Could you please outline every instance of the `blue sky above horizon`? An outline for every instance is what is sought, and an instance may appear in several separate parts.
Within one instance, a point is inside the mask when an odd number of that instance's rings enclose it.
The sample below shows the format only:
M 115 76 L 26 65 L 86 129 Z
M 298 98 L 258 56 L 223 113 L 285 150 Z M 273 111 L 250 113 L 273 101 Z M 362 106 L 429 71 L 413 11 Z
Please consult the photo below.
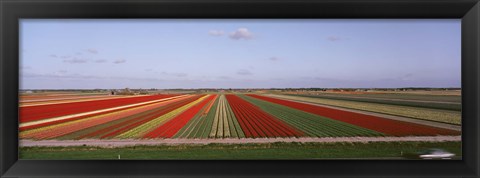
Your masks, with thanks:
M 132 88 L 287 88 L 306 87 L 337 88 L 453 87 L 461 87 L 461 21 L 456 19 L 442 20 L 272 20 L 121 20 L 57 20 L 22 19 L 20 23 L 20 89 L 61 89 Z

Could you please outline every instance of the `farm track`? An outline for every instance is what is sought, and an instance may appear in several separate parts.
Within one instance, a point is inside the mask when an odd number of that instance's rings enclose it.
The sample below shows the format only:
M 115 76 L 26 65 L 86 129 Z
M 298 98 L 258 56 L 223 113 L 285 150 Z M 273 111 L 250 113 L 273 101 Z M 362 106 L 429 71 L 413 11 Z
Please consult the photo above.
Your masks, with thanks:
M 234 138 L 217 139 L 213 138 L 209 139 L 177 139 L 179 138 L 171 139 L 144 139 L 140 140 L 136 139 L 111 139 L 107 140 L 101 139 L 68 140 L 39 140 L 41 141 L 23 139 L 19 141 L 19 146 L 22 147 L 45 146 L 87 146 L 110 147 L 122 147 L 140 145 L 170 145 L 193 144 L 209 144 L 213 143 L 230 144 L 259 143 L 291 142 L 309 143 L 310 142 L 323 143 L 346 142 L 358 142 L 362 143 L 375 142 L 399 142 L 397 141 L 431 142 L 462 141 L 461 136 L 412 136 L 408 137 L 325 137 L 321 138 L 313 137 L 306 137 L 296 138 L 292 137 L 286 138 L 240 138 L 242 139 Z

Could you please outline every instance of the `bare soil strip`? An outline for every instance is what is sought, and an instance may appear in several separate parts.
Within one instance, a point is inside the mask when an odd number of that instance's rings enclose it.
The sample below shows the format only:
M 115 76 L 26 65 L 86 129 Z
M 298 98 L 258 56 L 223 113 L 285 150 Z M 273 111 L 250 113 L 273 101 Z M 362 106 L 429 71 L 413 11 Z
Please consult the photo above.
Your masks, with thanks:
M 384 118 L 389 119 L 403 121 L 408 122 L 425 125 L 429 126 L 434 127 L 449 129 L 459 131 L 461 131 L 462 126 L 460 125 L 455 125 L 451 124 L 432 121 L 417 119 L 405 117 L 391 115 L 379 113 L 358 110 L 332 106 L 309 102 L 278 97 L 274 95 L 264 95 L 266 96 L 274 98 L 302 103 L 320 106 L 335 109 L 346 111 L 353 112 L 370 115 Z
M 206 144 L 215 143 L 234 144 L 257 143 L 291 142 L 297 142 L 304 143 L 311 142 L 322 143 L 345 142 L 360 142 L 364 143 L 371 142 L 381 142 L 404 141 L 442 142 L 449 141 L 461 141 L 461 136 L 413 136 L 409 137 L 327 137 L 323 138 L 305 137 L 297 138 L 293 137 L 289 138 L 244 138 L 204 139 L 130 139 L 113 139 L 105 140 L 95 139 L 73 140 L 42 140 L 38 141 L 32 140 L 20 140 L 19 143 L 20 147 L 47 146 L 87 146 L 110 147 L 122 147 L 140 145 L 168 145 L 191 144 Z

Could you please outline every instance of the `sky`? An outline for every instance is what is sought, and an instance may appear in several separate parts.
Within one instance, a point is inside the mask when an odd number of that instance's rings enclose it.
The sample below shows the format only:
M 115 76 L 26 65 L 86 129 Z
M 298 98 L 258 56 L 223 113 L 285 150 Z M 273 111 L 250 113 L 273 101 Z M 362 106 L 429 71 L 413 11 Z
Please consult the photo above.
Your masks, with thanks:
M 163 89 L 174 88 L 308 88 L 386 88 L 409 87 L 461 87 L 461 23 L 459 19 L 413 20 L 351 20 L 341 19 L 289 20 L 257 19 L 253 20 L 231 19 L 227 20 L 203 19 L 153 19 L 149 20 L 133 19 L 128 20 L 46 19 L 21 19 L 20 24 L 20 89 L 72 89 L 155 88 Z

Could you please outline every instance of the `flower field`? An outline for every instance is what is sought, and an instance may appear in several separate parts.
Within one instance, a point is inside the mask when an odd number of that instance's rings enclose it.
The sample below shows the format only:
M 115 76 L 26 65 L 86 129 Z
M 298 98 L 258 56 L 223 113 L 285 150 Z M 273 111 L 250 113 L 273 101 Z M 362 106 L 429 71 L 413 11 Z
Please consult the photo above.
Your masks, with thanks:
M 255 138 L 298 137 L 348 137 L 367 136 L 371 137 L 394 136 L 425 136 L 448 135 L 460 135 L 460 131 L 451 130 L 364 114 L 303 103 L 261 95 L 252 94 L 168 94 L 125 96 L 93 95 L 65 95 L 52 96 L 28 96 L 21 97 L 19 122 L 20 138 L 38 140 L 52 139 L 60 140 L 95 139 L 135 139 L 180 138 L 190 139 Z

